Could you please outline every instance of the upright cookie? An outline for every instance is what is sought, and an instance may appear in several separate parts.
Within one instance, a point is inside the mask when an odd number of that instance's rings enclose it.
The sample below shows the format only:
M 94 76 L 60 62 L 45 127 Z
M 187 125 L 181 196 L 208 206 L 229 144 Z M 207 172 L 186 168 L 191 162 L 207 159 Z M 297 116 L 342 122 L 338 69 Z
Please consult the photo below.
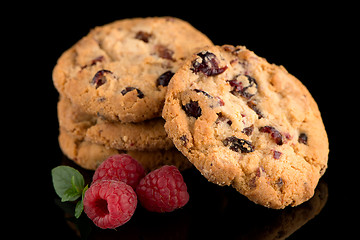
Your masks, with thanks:
M 63 53 L 53 71 L 53 77 L 54 85 L 60 93 L 68 98 L 75 104 L 80 106 L 89 114 L 102 116 L 107 119 L 125 122 L 137 122 L 161 116 L 167 86 L 170 79 L 186 58 L 202 47 L 213 44 L 208 38 L 185 21 L 170 17 L 154 17 L 152 18 L 137 18 L 120 20 L 94 29 L 67 51 Z
M 209 181 L 222 185 L 231 185 L 251 200 L 267 207 L 279 209 L 289 205 L 295 206 L 309 199 L 313 194 L 319 179 L 324 173 L 327 167 L 328 149 L 327 135 L 316 103 L 306 88 L 300 81 L 286 71 L 284 67 L 269 63 L 244 47 L 226 45 L 209 47 L 189 58 L 173 77 L 168 87 L 163 114 L 166 121 L 165 128 L 175 145 Z
M 169 149 L 174 147 L 172 141 L 168 138 L 164 128 L 165 121 L 161 118 L 152 119 L 137 123 L 127 123 L 113 122 L 105 120 L 101 117 L 84 113 L 82 109 L 72 104 L 68 99 L 61 97 L 58 103 L 58 117 L 60 127 L 79 140 L 85 140 L 93 143 L 105 145 L 110 148 L 125 150 L 131 150 L 146 151 L 162 149 Z

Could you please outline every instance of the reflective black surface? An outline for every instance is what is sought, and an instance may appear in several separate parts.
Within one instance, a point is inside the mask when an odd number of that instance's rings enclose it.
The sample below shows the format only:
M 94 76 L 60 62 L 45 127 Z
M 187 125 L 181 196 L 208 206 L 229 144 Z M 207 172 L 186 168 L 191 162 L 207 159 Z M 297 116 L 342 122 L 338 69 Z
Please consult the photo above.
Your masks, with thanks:
M 75 204 L 63 203 L 56 197 L 55 204 L 64 211 L 64 217 L 59 216 L 60 219 L 64 219 L 70 228 L 74 229 L 74 235 L 87 236 L 91 239 L 193 239 L 201 238 L 212 239 L 284 239 L 290 236 L 304 225 L 321 213 L 328 201 L 328 187 L 325 179 L 320 182 L 312 199 L 299 206 L 278 211 L 265 208 L 254 204 L 239 194 L 230 187 L 222 187 L 209 183 L 200 175 L 195 168 L 184 170 L 183 174 L 191 198 L 188 204 L 181 209 L 170 213 L 152 213 L 145 210 L 139 205 L 132 219 L 126 224 L 114 230 L 102 230 L 98 228 L 84 215 L 78 220 L 73 217 Z M 92 171 L 80 170 L 87 180 L 91 182 Z M 64 157 L 62 164 L 77 167 Z
M 2 116 L 6 121 L 2 129 L 10 131 L 4 150 L 11 150 L 11 157 L 4 159 L 4 163 L 11 163 L 11 168 L 3 168 L 5 172 L 15 172 L 15 179 L 20 179 L 19 183 L 3 178 L 12 192 L 2 194 L 11 211 L 8 223 L 15 228 L 14 234 L 26 233 L 30 236 L 45 237 L 49 239 L 78 239 L 71 216 L 64 210 L 72 206 L 63 206 L 56 201 L 57 197 L 52 186 L 50 169 L 65 162 L 57 143 L 58 129 L 56 106 L 58 94 L 52 84 L 51 73 L 58 57 L 92 28 L 121 18 L 170 15 L 184 19 L 206 34 L 216 44 L 244 45 L 269 61 L 284 67 L 303 82 L 318 103 L 328 135 L 330 144 L 329 167 L 319 184 L 314 198 L 298 207 L 281 210 L 272 210 L 254 204 L 229 187 L 220 187 L 208 182 L 194 169 L 184 171 L 184 177 L 189 189 L 190 201 L 183 209 L 167 214 L 155 214 L 138 207 L 133 218 L 125 225 L 116 230 L 101 230 L 96 228 L 85 218 L 79 223 L 83 229 L 92 229 L 88 239 L 285 239 L 325 239 L 335 236 L 345 239 L 355 236 L 358 212 L 358 172 L 357 135 L 359 131 L 356 115 L 358 102 L 355 87 L 356 75 L 347 76 L 353 62 L 351 56 L 355 54 L 351 44 L 351 34 L 355 28 L 352 14 L 342 14 L 345 6 L 314 6 L 302 5 L 284 6 L 273 3 L 267 7 L 259 3 L 246 7 L 244 2 L 231 3 L 221 2 L 211 5 L 200 2 L 183 3 L 177 7 L 152 3 L 145 7 L 142 3 L 129 4 L 119 3 L 115 5 L 100 3 L 93 5 L 84 2 L 77 5 L 62 2 L 50 5 L 13 7 L 8 9 L 19 9 L 11 15 L 12 26 L 3 31 L 5 40 L 11 42 L 2 46 L 14 51 L 6 61 L 15 69 L 2 71 L 12 76 L 4 78 L 3 95 L 9 95 L 3 102 Z

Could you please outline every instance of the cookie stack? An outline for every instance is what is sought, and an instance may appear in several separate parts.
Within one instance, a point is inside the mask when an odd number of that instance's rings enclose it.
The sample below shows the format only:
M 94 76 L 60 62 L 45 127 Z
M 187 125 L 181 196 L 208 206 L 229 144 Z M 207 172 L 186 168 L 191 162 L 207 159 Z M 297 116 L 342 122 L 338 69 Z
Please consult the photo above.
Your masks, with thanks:
M 54 84 L 60 94 L 58 109 L 60 128 L 60 145 L 64 153 L 82 167 L 94 169 L 108 156 L 120 152 L 132 153 L 148 170 L 164 164 L 172 164 L 184 168 L 193 165 L 210 181 L 219 185 L 230 185 L 254 202 L 267 207 L 279 209 L 288 206 L 296 206 L 311 198 L 319 180 L 327 168 L 328 150 L 328 139 L 317 105 L 306 87 L 283 67 L 274 65 L 242 46 L 214 46 L 207 37 L 182 20 L 168 17 L 163 18 L 125 19 L 94 29 L 60 57 L 53 73 Z
M 172 141 L 168 138 L 164 128 L 164 121 L 161 116 L 166 90 L 170 79 L 186 58 L 199 49 L 212 43 L 206 36 L 194 28 L 187 22 L 171 17 L 152 17 L 120 20 L 104 26 L 95 28 L 60 57 L 53 71 L 53 78 L 54 84 L 60 95 L 58 106 L 58 116 L 60 128 L 59 143 L 64 154 L 81 166 L 88 169 L 95 169 L 105 159 L 112 154 L 126 152 L 140 161 L 146 169 L 150 170 L 164 164 L 173 164 L 183 170 L 191 165 L 184 156 L 174 148 Z

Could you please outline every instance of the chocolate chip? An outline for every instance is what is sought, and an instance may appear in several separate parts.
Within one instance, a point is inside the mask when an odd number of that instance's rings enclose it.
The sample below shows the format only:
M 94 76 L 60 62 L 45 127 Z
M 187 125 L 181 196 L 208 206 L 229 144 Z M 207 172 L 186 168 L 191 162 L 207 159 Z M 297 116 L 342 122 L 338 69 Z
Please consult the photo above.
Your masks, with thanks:
M 283 143 L 283 137 L 282 135 L 278 130 L 271 126 L 266 126 L 259 128 L 259 131 L 265 133 L 270 133 L 272 138 L 276 143 L 278 145 L 282 145 Z
M 190 102 L 182 106 L 182 108 L 188 116 L 191 116 L 196 118 L 196 119 L 202 115 L 202 111 L 199 105 L 198 106 L 198 101 L 194 101 L 190 100 Z
M 91 83 L 96 86 L 95 87 L 96 89 L 101 86 L 107 82 L 107 80 L 105 76 L 108 72 L 109 73 L 111 74 L 112 72 L 108 70 L 103 70 L 105 69 L 98 71 L 94 76 L 91 82 Z
M 121 94 L 124 95 L 129 92 L 135 90 L 136 90 L 138 94 L 137 93 L 137 97 L 141 99 L 144 98 L 144 94 L 138 89 L 133 87 L 127 87 L 121 91 Z
M 225 146 L 229 146 L 230 149 L 236 152 L 242 151 L 240 152 L 244 153 L 249 153 L 254 151 L 255 149 L 251 142 L 248 141 L 243 139 L 240 139 L 234 136 L 230 137 L 229 137 L 222 141 Z
M 136 33 L 135 38 L 143 41 L 146 43 L 150 42 L 149 41 L 149 39 L 152 35 L 153 34 L 142 31 L 140 31 Z
M 217 58 L 216 57 L 213 53 L 206 51 L 204 51 L 197 54 L 200 58 L 193 60 L 191 70 L 195 73 L 201 72 L 205 74 L 207 76 L 214 76 L 223 73 L 227 68 L 227 66 L 221 67 L 219 67 Z
M 169 82 L 173 76 L 174 74 L 174 73 L 170 71 L 167 71 L 165 72 L 157 78 L 156 85 L 158 86 L 162 85 L 160 86 L 168 86 Z
M 307 145 L 308 138 L 306 134 L 305 133 L 301 133 L 299 136 L 298 141 L 300 143 Z
M 228 80 L 229 83 L 232 88 L 231 93 L 236 96 L 241 96 L 247 99 L 249 99 L 254 96 L 257 92 L 257 83 L 255 79 L 254 78 L 247 75 L 238 75 L 232 80 Z

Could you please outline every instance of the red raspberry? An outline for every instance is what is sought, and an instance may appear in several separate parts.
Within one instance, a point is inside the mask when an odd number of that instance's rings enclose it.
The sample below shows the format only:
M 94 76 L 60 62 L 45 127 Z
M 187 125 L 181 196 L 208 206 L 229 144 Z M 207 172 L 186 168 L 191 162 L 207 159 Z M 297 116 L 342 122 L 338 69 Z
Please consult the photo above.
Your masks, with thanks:
M 90 187 L 85 193 L 83 203 L 84 207 L 84 211 L 87 215 L 94 223 L 94 224 L 103 229 L 108 228 L 112 229 L 120 226 L 126 223 L 133 215 L 137 205 L 137 197 L 132 187 L 123 182 L 111 180 L 99 180 L 90 186 Z
M 179 170 L 174 166 L 164 166 L 160 168 L 151 172 L 142 179 L 136 189 L 137 196 L 143 207 L 150 211 L 157 212 L 170 212 L 178 208 L 183 207 L 187 203 L 189 199 L 189 195 L 187 191 L 187 187 Z
M 101 164 L 96 170 L 93 176 L 93 182 L 100 180 L 115 180 L 124 182 L 129 185 L 135 189 L 139 182 L 141 178 L 145 177 L 145 172 L 143 167 L 133 158 L 129 155 L 125 154 L 117 154 L 119 155 L 114 155 L 110 157 Z

